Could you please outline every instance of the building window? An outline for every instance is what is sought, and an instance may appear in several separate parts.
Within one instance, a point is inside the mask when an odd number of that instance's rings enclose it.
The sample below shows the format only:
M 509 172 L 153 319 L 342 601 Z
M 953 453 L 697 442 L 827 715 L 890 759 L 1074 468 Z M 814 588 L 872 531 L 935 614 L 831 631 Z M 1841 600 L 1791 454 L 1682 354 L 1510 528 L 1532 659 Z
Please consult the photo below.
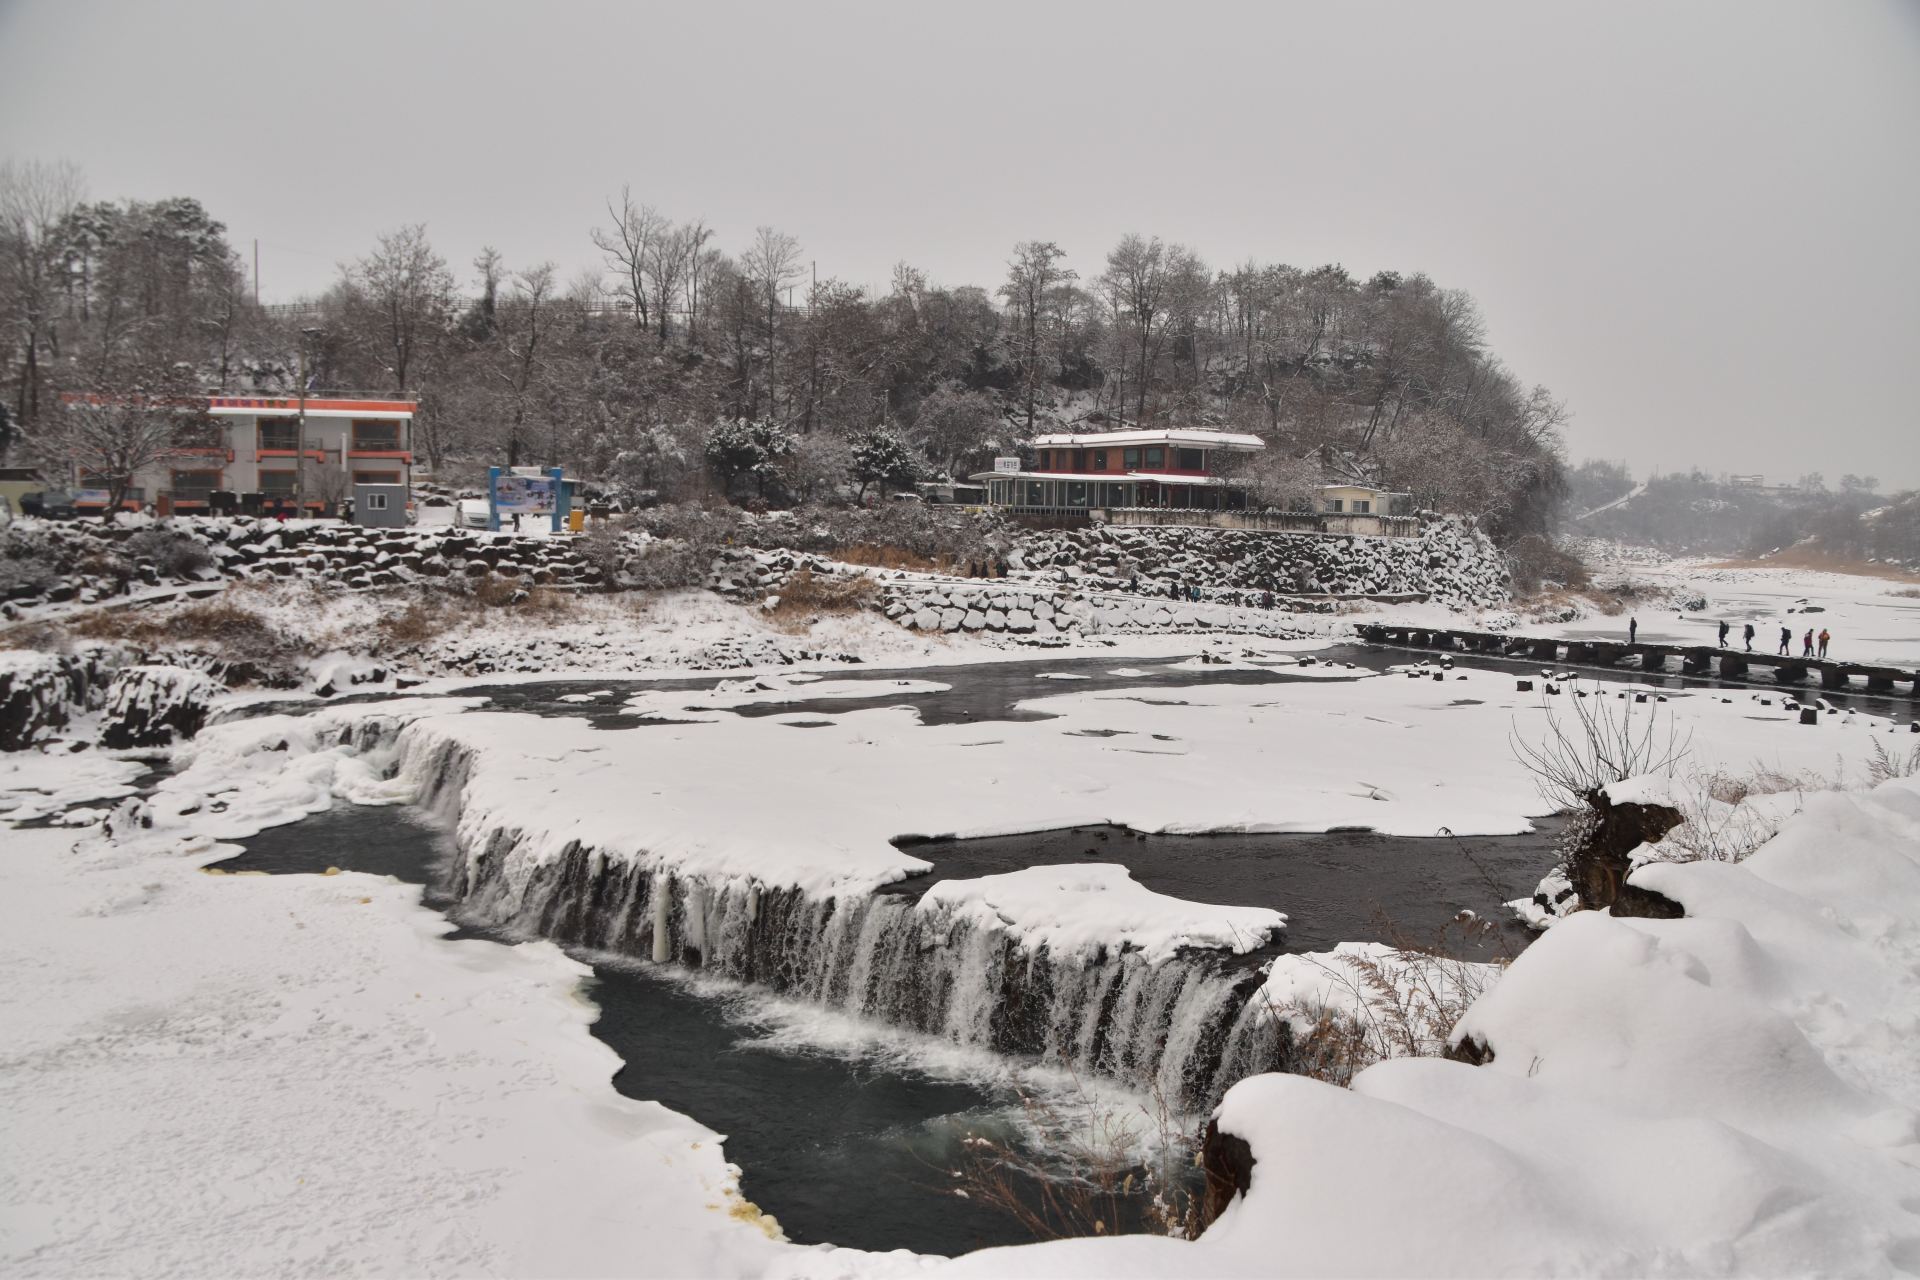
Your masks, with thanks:
M 221 473 L 217 471 L 176 471 L 172 472 L 172 496 L 176 502 L 207 502 L 211 492 L 219 488 Z
M 1107 454 L 1105 450 L 1096 450 L 1091 453 L 1091 469 L 1095 471 L 1107 471 Z
M 1072 470 L 1083 473 L 1088 469 L 1087 450 L 1075 450 L 1072 454 Z
M 299 448 L 300 427 L 296 421 L 261 421 L 259 425 L 259 449 L 291 451 Z
M 1165 461 L 1165 451 L 1163 447 L 1150 447 L 1145 450 L 1144 466 L 1148 469 L 1160 469 L 1164 467 Z
M 373 511 L 384 511 L 388 509 L 388 495 L 381 493 L 373 493 L 365 496 L 364 500 L 366 509 Z
M 351 423 L 352 449 L 356 451 L 378 451 L 395 452 L 400 450 L 400 424 L 396 421 L 372 420 L 356 420 Z
M 1068 486 L 1068 505 L 1076 507 L 1084 507 L 1088 505 L 1088 485 L 1084 482 L 1070 482 Z
M 1025 486 L 1025 491 L 1023 505 L 1036 507 L 1044 505 L 1044 486 L 1042 481 L 1028 481 Z
M 262 470 L 259 474 L 259 491 L 266 495 L 280 497 L 291 497 L 295 489 L 295 471 Z
M 1328 505 L 1327 509 L 1329 513 L 1342 513 L 1344 504 L 1342 499 L 1335 498 L 1328 500 Z
M 1203 451 L 1197 449 L 1177 449 L 1176 454 L 1176 469 L 1192 471 L 1200 471 L 1204 469 Z
M 1141 464 L 1141 450 L 1137 448 L 1125 448 L 1123 452 L 1123 464 L 1125 469 L 1130 470 L 1138 469 Z
M 1354 513 L 1359 514 L 1371 514 L 1371 505 L 1370 500 L 1355 500 L 1353 506 Z

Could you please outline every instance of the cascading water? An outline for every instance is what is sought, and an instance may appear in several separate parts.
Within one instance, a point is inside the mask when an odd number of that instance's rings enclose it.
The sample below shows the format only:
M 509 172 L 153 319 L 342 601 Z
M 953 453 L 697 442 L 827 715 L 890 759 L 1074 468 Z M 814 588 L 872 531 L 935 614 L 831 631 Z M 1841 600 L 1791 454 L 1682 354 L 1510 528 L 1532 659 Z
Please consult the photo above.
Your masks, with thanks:
M 1235 1080 L 1283 1066 L 1284 1040 L 1253 996 L 1262 981 L 1255 967 L 1209 952 L 1184 952 L 1155 965 L 1135 951 L 1107 947 L 1090 954 L 1055 955 L 1044 947 L 1029 949 L 1001 930 L 974 925 L 896 893 L 822 896 L 745 881 L 714 883 L 570 842 L 549 857 L 519 830 L 462 825 L 448 889 L 470 921 L 567 944 L 685 966 L 958 1043 L 1071 1066 L 1163 1097 L 1169 1106 L 1190 1113 L 1209 1108 Z M 470 762 L 463 746 L 403 731 L 396 756 L 423 806 L 455 819 Z

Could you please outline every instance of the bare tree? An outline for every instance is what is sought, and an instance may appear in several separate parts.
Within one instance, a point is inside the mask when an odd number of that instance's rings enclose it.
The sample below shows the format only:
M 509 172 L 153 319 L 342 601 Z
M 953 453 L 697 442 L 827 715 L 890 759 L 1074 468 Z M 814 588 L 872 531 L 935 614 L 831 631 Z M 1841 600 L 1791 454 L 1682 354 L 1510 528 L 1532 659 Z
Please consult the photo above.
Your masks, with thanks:
M 1026 430 L 1030 435 L 1033 431 L 1042 339 L 1042 320 L 1051 308 L 1060 286 L 1078 278 L 1076 273 L 1059 265 L 1064 253 L 1055 242 L 1027 241 L 1016 245 L 1006 280 L 998 292 L 1014 311 L 1019 329 L 1019 356 L 1023 374 Z
M 701 220 L 670 227 L 653 239 L 645 254 L 645 272 L 652 295 L 660 342 L 664 343 L 670 338 L 670 316 L 687 283 L 710 232 Z
M 67 162 L 10 161 L 0 162 L 0 247 L 4 247 L 4 261 L 0 263 L 0 296 L 6 304 L 6 319 L 15 334 L 21 357 L 15 400 L 15 415 L 26 425 L 39 418 L 44 350 L 57 346 L 54 305 L 66 279 L 61 240 L 65 223 L 79 204 L 84 185 L 79 170 Z
M 519 465 L 530 398 L 543 366 L 543 342 L 548 336 L 551 304 L 555 290 L 555 267 L 549 261 L 515 275 L 511 291 L 500 311 L 502 343 L 489 372 L 506 390 L 510 400 L 507 445 L 507 466 Z
M 172 463 L 187 449 L 211 442 L 215 428 L 207 412 L 208 403 L 190 370 L 162 363 L 128 358 L 105 363 L 97 375 L 72 389 L 66 403 L 36 437 L 44 464 L 64 470 L 73 468 L 107 487 L 106 517 L 116 514 L 138 472 Z
M 766 376 L 770 417 L 778 416 L 777 385 L 777 320 L 781 291 L 799 279 L 799 243 L 795 238 L 766 226 L 757 227 L 755 242 L 743 257 L 742 266 L 760 300 L 766 319 Z
M 1161 324 L 1165 316 L 1169 283 L 1167 251 L 1157 236 L 1148 240 L 1130 232 L 1109 254 L 1103 280 L 1115 311 L 1115 322 L 1130 329 L 1137 348 L 1137 369 L 1136 422 L 1143 422 L 1151 377 L 1164 334 Z
M 380 237 L 376 252 L 345 269 L 348 282 L 372 316 L 370 339 L 391 376 L 395 391 L 408 391 L 416 360 L 446 332 L 454 300 L 454 281 L 445 261 L 432 250 L 424 224 L 414 224 Z
M 591 233 L 594 244 L 601 250 L 616 278 L 614 295 L 627 301 L 634 310 L 636 325 L 643 330 L 650 327 L 649 269 L 651 260 L 657 251 L 656 242 L 666 233 L 666 220 L 650 206 L 635 206 L 629 187 L 623 186 L 618 208 L 609 199 L 608 212 L 613 225 L 609 228 L 596 228 Z

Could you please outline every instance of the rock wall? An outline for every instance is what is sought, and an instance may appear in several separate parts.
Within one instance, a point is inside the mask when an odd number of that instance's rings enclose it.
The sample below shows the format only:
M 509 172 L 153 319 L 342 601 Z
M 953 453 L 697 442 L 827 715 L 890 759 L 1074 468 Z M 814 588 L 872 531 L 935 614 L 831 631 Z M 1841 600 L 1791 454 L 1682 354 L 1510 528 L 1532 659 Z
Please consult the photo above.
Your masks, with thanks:
M 160 524 L 143 518 L 107 524 L 94 520 L 21 522 L 7 537 L 6 556 L 40 565 L 51 571 L 22 577 L 7 587 L 0 617 L 20 618 L 47 604 L 92 603 L 170 585 L 189 591 L 235 579 L 323 576 L 350 588 L 362 589 L 452 578 L 498 576 L 534 585 L 597 586 L 605 582 L 604 571 L 584 557 L 574 539 L 519 536 L 445 527 L 422 529 L 373 529 L 333 523 L 292 523 L 242 518 L 177 518 Z M 146 554 L 141 534 L 163 528 L 186 546 L 186 554 L 172 556 L 173 571 Z
M 1108 590 L 1122 585 L 1137 575 L 1143 589 L 1158 588 L 1163 595 L 1168 584 L 1199 586 L 1203 591 L 1244 590 L 1340 596 L 1422 596 L 1459 608 L 1500 606 L 1511 602 L 1511 578 L 1505 559 L 1487 536 L 1461 517 L 1427 520 L 1417 538 L 1378 538 L 1179 527 L 1091 527 L 1073 530 L 1030 531 L 1008 560 L 1015 569 L 1050 571 L 1057 577 Z
M 1189 601 L 1069 588 L 1054 588 L 1042 583 L 1015 581 L 924 581 L 908 579 L 883 584 L 881 599 L 885 615 L 910 629 L 946 632 L 984 632 L 1043 637 L 1096 634 L 1185 631 L 1291 636 L 1300 634 L 1291 617 L 1275 611 L 1218 601 Z

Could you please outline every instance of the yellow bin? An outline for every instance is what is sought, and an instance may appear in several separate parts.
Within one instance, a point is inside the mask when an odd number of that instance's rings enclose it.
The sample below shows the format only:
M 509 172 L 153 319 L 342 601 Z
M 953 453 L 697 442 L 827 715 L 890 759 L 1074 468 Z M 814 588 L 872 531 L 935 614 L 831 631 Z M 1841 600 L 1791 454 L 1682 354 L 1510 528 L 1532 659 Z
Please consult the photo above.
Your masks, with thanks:
M 583 509 L 572 509 L 569 514 L 569 528 L 571 532 L 578 533 L 584 529 L 585 513 Z

